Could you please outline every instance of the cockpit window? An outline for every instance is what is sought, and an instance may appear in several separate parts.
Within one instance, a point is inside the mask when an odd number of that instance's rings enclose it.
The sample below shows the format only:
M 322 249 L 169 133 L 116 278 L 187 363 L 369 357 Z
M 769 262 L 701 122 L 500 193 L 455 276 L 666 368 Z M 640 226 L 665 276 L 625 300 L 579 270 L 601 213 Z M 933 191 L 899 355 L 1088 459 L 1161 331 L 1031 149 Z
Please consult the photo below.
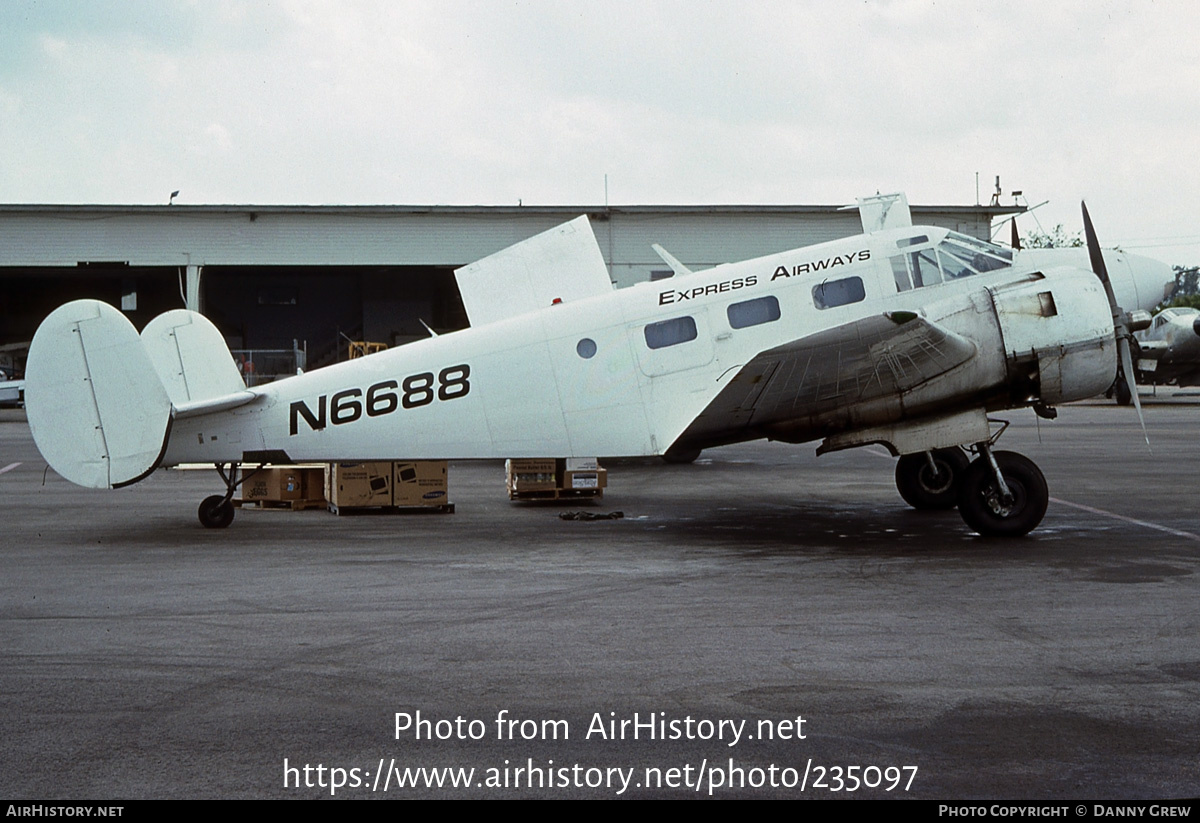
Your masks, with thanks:
M 944 239 L 931 247 L 893 256 L 890 260 L 898 291 L 952 281 L 982 273 L 1004 269 L 1012 266 L 1012 250 L 955 232 L 949 232 Z M 924 236 L 901 239 L 896 244 L 901 247 L 912 246 L 929 240 Z
M 938 246 L 939 250 L 955 256 L 964 261 L 977 273 L 987 272 L 1010 267 L 1012 263 L 1012 250 L 998 245 L 955 232 L 950 232 Z

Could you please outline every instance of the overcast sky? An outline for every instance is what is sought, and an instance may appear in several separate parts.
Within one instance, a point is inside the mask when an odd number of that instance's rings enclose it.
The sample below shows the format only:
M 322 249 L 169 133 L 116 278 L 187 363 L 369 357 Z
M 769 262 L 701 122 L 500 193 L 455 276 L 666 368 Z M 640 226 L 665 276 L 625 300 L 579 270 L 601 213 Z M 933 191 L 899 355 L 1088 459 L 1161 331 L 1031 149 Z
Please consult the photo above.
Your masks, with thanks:
M 984 203 L 1000 174 L 1006 205 L 1022 189 L 1042 226 L 1079 230 L 1079 200 L 1086 197 L 1102 240 L 1176 264 L 1200 264 L 1200 224 L 1193 209 L 1200 183 L 1200 4 L 1192 2 L 935 2 L 927 0 L 884 2 L 615 2 L 400 2 L 188 0 L 3 0 L 0 4 L 0 201 L 12 203 L 165 203 L 174 189 L 185 204 L 601 204 L 615 204 L 847 203 L 863 194 L 904 189 L 913 204 L 973 204 L 978 173 Z

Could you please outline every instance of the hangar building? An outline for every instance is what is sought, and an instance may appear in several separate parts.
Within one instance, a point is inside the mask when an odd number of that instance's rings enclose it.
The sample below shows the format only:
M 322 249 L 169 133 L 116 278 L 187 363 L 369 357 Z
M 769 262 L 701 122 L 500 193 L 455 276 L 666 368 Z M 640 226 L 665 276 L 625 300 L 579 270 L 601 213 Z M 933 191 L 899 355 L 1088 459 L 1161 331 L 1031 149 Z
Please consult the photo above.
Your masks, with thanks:
M 836 206 L 622 206 L 618 207 L 514 206 L 0 205 L 0 364 L 23 370 L 23 354 L 41 319 L 64 301 L 86 297 L 104 300 L 122 309 L 139 330 L 158 313 L 183 306 L 189 296 L 216 325 L 234 350 L 304 349 L 308 369 L 345 359 L 347 339 L 376 341 L 395 346 L 427 335 L 423 323 L 441 333 L 467 325 L 452 270 L 582 214 L 588 215 L 616 287 L 672 274 L 650 246 L 658 242 L 691 269 L 700 269 L 860 233 L 859 213 Z M 992 219 L 1023 209 L 995 206 L 911 206 L 913 222 L 947 227 L 976 237 L 990 238 Z

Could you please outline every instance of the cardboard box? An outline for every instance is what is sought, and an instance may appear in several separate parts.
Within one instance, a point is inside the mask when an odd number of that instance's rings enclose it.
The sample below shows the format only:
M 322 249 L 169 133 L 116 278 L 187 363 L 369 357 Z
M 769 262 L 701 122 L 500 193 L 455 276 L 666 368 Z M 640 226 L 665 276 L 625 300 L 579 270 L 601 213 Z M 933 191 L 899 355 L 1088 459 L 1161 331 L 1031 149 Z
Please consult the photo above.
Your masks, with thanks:
M 568 471 L 564 473 L 562 488 L 576 490 L 596 490 L 605 488 L 607 484 L 607 472 L 604 468 L 588 471 Z
M 402 507 L 443 506 L 448 503 L 448 461 L 398 461 L 393 464 L 393 505 Z
M 520 458 L 506 460 L 506 471 L 510 474 L 517 472 L 551 473 L 555 472 L 556 468 L 557 460 L 553 458 Z
M 510 494 L 534 491 L 554 491 L 557 487 L 558 473 L 555 458 L 537 458 L 535 459 L 510 459 L 506 461 L 506 484 Z
M 266 501 L 319 500 L 323 497 L 324 473 L 322 468 L 313 467 L 277 466 L 255 470 L 245 471 L 243 476 L 247 478 L 240 487 L 241 499 L 249 502 Z
M 575 457 L 573 458 L 564 458 L 564 472 L 572 472 L 595 471 L 599 469 L 598 459 L 594 457 L 584 458 Z
M 369 507 L 394 505 L 393 498 L 394 469 L 392 461 L 374 461 L 361 463 L 330 463 L 327 475 L 327 499 L 330 504 L 339 507 Z

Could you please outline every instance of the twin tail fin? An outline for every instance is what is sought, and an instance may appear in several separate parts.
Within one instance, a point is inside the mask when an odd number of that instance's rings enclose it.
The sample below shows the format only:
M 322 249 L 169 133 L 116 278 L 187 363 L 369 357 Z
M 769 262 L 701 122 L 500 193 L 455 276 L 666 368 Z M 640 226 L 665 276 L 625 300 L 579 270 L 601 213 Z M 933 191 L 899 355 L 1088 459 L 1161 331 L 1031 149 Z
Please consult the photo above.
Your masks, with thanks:
M 256 395 L 246 389 L 220 333 L 204 316 L 185 310 L 170 311 L 152 320 L 140 336 L 125 316 L 112 306 L 96 300 L 77 300 L 59 307 L 43 321 L 32 340 L 26 366 L 26 411 L 33 437 L 44 458 L 58 474 L 79 485 L 92 488 L 116 488 L 138 482 L 159 466 L 167 447 L 173 419 L 249 403 Z

